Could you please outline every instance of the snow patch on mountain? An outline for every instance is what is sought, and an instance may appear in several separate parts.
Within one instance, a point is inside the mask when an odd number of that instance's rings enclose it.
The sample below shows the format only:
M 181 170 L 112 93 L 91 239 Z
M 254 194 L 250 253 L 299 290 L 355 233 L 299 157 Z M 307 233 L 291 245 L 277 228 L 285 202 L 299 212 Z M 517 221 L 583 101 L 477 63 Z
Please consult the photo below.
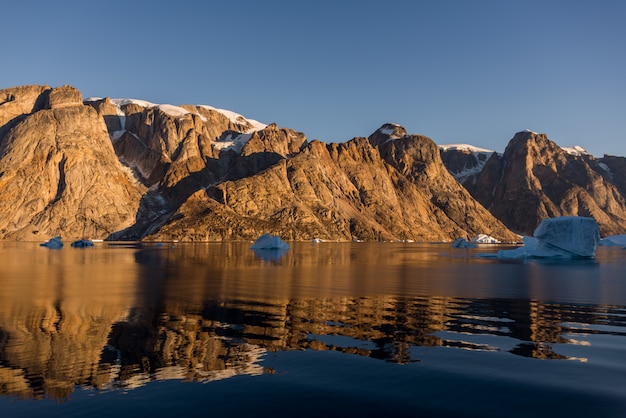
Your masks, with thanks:
M 482 148 L 467 144 L 444 144 L 439 146 L 439 148 L 445 151 L 447 150 L 451 150 L 468 151 L 474 153 L 478 153 L 491 154 L 496 151 Z
M 450 172 L 456 180 L 462 183 L 469 177 L 479 174 L 483 169 L 486 163 L 490 157 L 495 151 L 488 149 L 482 148 L 467 144 L 443 144 L 438 147 L 443 151 L 455 151 L 468 152 L 474 155 L 476 165 L 470 167 L 466 166 L 458 172 Z M 497 153 L 498 155 L 502 155 L 501 153 Z
M 234 123 L 243 124 L 248 124 L 252 127 L 244 133 L 250 133 L 264 129 L 268 126 L 260 122 L 252 119 L 248 119 L 241 115 L 235 112 L 229 110 L 221 109 L 206 105 L 198 105 L 206 109 L 215 111 L 220 113 L 225 116 Z
M 240 114 L 229 110 L 217 108 L 207 105 L 198 105 L 198 107 L 218 112 L 226 117 L 232 122 L 241 125 L 245 125 L 249 127 L 242 133 L 232 132 L 220 139 L 214 142 L 215 149 L 223 150 L 230 149 L 239 153 L 243 147 L 249 140 L 254 132 L 267 128 L 267 125 L 256 120 L 246 118 Z M 156 108 L 160 111 L 174 118 L 181 118 L 192 112 L 182 107 L 169 104 L 157 104 L 145 100 L 129 98 L 119 98 L 115 99 L 110 99 L 115 106 L 122 130 L 111 133 L 111 138 L 114 142 L 120 138 L 125 131 L 126 117 L 123 107 L 132 104 L 142 107 L 149 108 Z M 84 101 L 94 101 L 101 100 L 101 98 L 91 97 Z M 205 117 L 199 115 L 203 121 L 207 121 Z
M 157 109 L 168 115 L 176 118 L 183 117 L 191 112 L 181 107 L 167 104 L 157 105 Z
M 382 127 L 377 131 L 380 133 L 389 136 L 388 140 L 396 139 L 400 139 L 402 136 L 397 135 L 397 128 L 404 129 L 400 125 L 391 123 Z
M 244 145 L 249 141 L 253 134 L 254 133 L 243 133 L 229 132 L 226 136 L 215 141 L 213 144 L 214 147 L 220 150 L 234 150 L 235 152 L 240 153 Z
M 602 168 L 607 174 L 612 181 L 613 177 L 613 174 L 609 167 L 604 163 L 600 162 L 599 164 L 598 162 L 598 166 Z
M 564 151 L 571 155 L 579 156 L 586 155 L 590 155 L 583 147 L 576 145 L 577 146 L 569 147 L 561 147 Z
M 181 107 L 169 104 L 157 104 L 144 100 L 128 98 L 122 98 L 120 99 L 111 99 L 111 102 L 115 105 L 117 109 L 117 113 L 120 117 L 120 120 L 123 116 L 125 119 L 125 114 L 121 108 L 126 105 L 133 104 L 143 107 L 148 108 L 156 108 L 162 112 L 166 114 L 175 118 L 183 117 L 191 112 Z

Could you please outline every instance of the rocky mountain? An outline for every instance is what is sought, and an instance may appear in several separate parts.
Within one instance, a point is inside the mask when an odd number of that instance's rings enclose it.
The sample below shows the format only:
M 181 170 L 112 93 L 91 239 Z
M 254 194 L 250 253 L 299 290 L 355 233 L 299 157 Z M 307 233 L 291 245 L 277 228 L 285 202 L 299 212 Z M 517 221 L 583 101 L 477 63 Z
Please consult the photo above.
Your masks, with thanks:
M 429 138 L 405 134 L 401 137 L 387 133 L 391 129 L 404 129 L 386 124 L 369 138 L 355 138 L 344 143 L 327 144 L 317 141 L 310 142 L 299 153 L 255 174 L 236 180 L 226 181 L 196 192 L 180 206 L 170 222 L 148 238 L 160 240 L 184 239 L 211 240 L 252 238 L 269 229 L 286 239 L 303 240 L 316 237 L 328 240 L 397 240 L 442 241 L 456 236 L 473 237 L 482 231 L 507 241 L 518 239 L 479 204 L 451 176 L 442 164 L 437 146 Z
M 268 231 L 290 240 L 393 240 L 446 241 L 486 234 L 508 242 L 520 238 L 512 232 L 529 233 L 543 217 L 574 214 L 596 217 L 604 234 L 624 231 L 624 172 L 626 165 L 618 157 L 595 160 L 590 156 L 569 154 L 545 138 L 531 133 L 516 135 L 504 154 L 460 147 L 443 153 L 429 137 L 408 134 L 400 125 L 385 124 L 368 138 L 357 138 L 341 143 L 308 142 L 304 133 L 257 122 L 230 111 L 199 105 L 166 105 L 131 99 L 83 98 L 74 87 L 24 86 L 0 90 L 0 191 L 0 239 L 43 240 L 59 234 L 65 239 L 85 238 L 119 240 L 251 240 Z
M 114 152 L 104 121 L 93 108 L 83 105 L 81 93 L 72 87 L 25 86 L 0 91 L 0 120 L 2 124 L 0 134 L 0 239 L 41 240 L 56 235 L 79 238 L 84 237 L 102 238 L 119 229 L 133 224 L 144 188 L 136 183 L 131 173 L 119 161 Z
M 599 223 L 602 236 L 624 233 L 626 229 L 626 197 L 623 177 L 626 161 L 623 157 L 606 157 L 597 159 L 580 149 L 564 149 L 548 139 L 545 134 L 524 131 L 516 134 L 510 141 L 503 154 L 492 153 L 482 166 L 472 171 L 472 167 L 478 167 L 477 163 L 472 164 L 475 153 L 454 149 L 442 148 L 443 160 L 448 168 L 479 202 L 513 231 L 531 235 L 543 218 L 571 215 L 592 217 Z

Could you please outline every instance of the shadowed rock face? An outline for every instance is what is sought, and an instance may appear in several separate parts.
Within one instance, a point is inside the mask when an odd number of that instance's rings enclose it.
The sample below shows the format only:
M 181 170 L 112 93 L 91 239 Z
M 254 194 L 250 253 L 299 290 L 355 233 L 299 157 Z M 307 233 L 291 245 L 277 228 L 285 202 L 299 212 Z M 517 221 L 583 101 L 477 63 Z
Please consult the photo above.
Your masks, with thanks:
M 476 199 L 489 209 L 492 214 L 513 230 L 522 234 L 531 235 L 542 219 L 568 215 L 592 217 L 600 224 L 600 231 L 603 236 L 624 233 L 626 229 L 626 201 L 624 193 L 612 178 L 610 171 L 603 169 L 601 163 L 613 166 L 616 174 L 621 172 L 620 157 L 606 158 L 607 164 L 588 155 L 571 155 L 548 139 L 546 135 L 532 132 L 519 132 L 511 139 L 502 157 L 493 154 L 475 180 L 464 184 Z

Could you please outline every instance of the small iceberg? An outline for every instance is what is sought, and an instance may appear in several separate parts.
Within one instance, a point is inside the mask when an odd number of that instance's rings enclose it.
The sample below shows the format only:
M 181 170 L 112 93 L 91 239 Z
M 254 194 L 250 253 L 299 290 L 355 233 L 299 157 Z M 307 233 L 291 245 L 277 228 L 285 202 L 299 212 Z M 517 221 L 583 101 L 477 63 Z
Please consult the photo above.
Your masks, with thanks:
M 276 261 L 283 257 L 288 251 L 290 247 L 289 244 L 284 241 L 279 237 L 268 234 L 264 234 L 256 240 L 250 248 L 251 248 L 256 256 L 266 262 Z
M 46 242 L 45 243 L 41 243 L 40 246 L 45 247 L 52 249 L 58 249 L 62 248 L 64 244 L 60 236 L 58 236 L 50 239 Z
M 608 236 L 600 240 L 599 245 L 602 246 L 617 246 L 626 247 L 626 234 L 622 234 L 620 235 Z
M 493 237 L 485 234 L 479 234 L 470 241 L 474 243 L 485 244 L 498 244 L 501 242 L 500 241 Z
M 494 254 L 482 254 L 478 256 L 502 259 L 547 258 L 594 258 L 600 240 L 598 223 L 592 218 L 573 216 L 565 216 L 556 218 L 544 219 L 534 231 L 533 237 L 523 236 L 523 246 L 512 250 L 501 250 Z
M 453 248 L 476 248 L 477 246 L 476 244 L 468 242 L 468 241 L 463 238 L 456 238 L 453 242 L 451 246 Z
M 287 250 L 290 248 L 289 244 L 284 241 L 278 236 L 273 236 L 269 234 L 264 234 L 256 240 L 250 248 L 254 250 Z
M 93 241 L 85 239 L 80 239 L 82 240 L 78 240 L 71 243 L 71 247 L 78 248 L 80 248 L 93 247 L 94 245 Z

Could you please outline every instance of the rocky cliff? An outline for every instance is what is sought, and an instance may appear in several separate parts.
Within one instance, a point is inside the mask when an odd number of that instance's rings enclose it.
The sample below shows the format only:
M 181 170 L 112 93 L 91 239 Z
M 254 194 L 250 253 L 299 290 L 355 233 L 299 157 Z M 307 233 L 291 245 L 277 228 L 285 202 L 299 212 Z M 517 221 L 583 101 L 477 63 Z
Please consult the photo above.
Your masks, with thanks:
M 626 166 L 620 157 L 608 157 L 598 160 L 585 153 L 571 153 L 549 140 L 547 135 L 527 131 L 517 133 L 510 141 L 502 155 L 492 154 L 481 170 L 473 175 L 459 179 L 475 198 L 507 226 L 518 233 L 531 235 L 542 219 L 559 216 L 570 215 L 593 217 L 600 225 L 600 231 L 602 236 L 624 233 L 626 229 L 626 196 L 621 174 Z M 444 161 L 453 161 L 451 152 L 444 150 Z M 455 173 L 453 164 L 448 162 L 451 172 Z
M 132 174 L 121 165 L 113 150 L 103 119 L 90 107 L 83 105 L 80 92 L 69 86 L 56 88 L 31 86 L 0 91 L 0 97 L 5 97 L 5 102 L 0 103 L 0 120 L 5 122 L 0 131 L 0 189 L 2 193 L 0 200 L 0 239 L 39 240 L 58 235 L 68 238 L 106 238 L 113 232 L 134 223 L 142 192 L 140 185 L 135 184 Z

